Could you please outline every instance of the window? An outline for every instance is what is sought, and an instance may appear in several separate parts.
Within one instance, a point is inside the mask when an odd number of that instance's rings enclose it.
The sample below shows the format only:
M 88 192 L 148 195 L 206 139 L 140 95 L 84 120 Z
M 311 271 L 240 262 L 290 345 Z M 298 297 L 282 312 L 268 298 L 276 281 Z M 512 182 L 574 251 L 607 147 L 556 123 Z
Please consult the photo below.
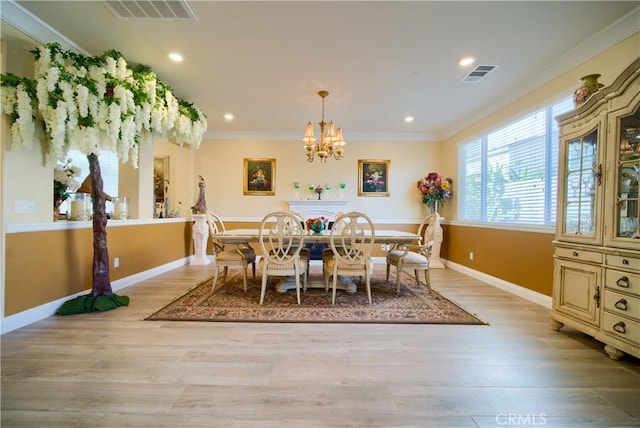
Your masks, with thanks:
M 99 158 L 101 173 L 103 180 L 103 191 L 110 196 L 118 196 L 118 173 L 119 163 L 117 153 L 110 150 L 99 150 Z M 77 149 L 70 149 L 64 159 L 71 159 L 73 165 L 81 169 L 81 173 L 77 179 L 81 184 L 89 174 L 89 163 L 86 155 Z M 67 212 L 68 204 L 68 200 L 60 205 L 60 212 Z M 107 202 L 106 211 L 110 212 L 110 202 Z
M 495 223 L 505 223 L 550 226 L 555 225 L 559 142 L 558 129 L 554 117 L 573 108 L 572 97 L 567 97 L 559 102 L 528 115 L 467 143 L 461 144 L 459 148 L 459 209 L 458 218 L 463 221 Z

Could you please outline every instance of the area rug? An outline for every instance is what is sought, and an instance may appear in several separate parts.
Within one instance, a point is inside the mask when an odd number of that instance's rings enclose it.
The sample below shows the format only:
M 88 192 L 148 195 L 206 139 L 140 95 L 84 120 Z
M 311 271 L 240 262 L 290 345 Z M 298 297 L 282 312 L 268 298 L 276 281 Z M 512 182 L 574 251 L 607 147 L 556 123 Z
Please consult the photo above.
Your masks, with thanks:
M 417 286 L 414 279 L 403 275 L 400 293 L 396 293 L 394 274 L 391 282 L 387 283 L 383 273 L 375 274 L 371 279 L 372 305 L 369 305 L 364 281 L 359 283 L 355 293 L 338 290 L 335 306 L 331 304 L 331 290 L 327 291 L 322 288 L 308 288 L 306 292 L 301 292 L 301 305 L 297 304 L 295 289 L 282 293 L 277 292 L 271 277 L 267 289 L 264 304 L 259 306 L 260 284 L 259 274 L 254 284 L 250 278 L 248 292 L 243 290 L 241 273 L 230 273 L 225 284 L 220 279 L 212 296 L 199 303 L 211 290 L 212 279 L 201 282 L 186 293 L 146 318 L 146 320 L 181 321 L 248 322 L 323 323 L 371 323 L 468 324 L 478 325 L 487 324 L 476 315 L 469 312 L 434 290 L 430 294 L 424 285 Z M 321 274 L 311 272 L 310 281 L 321 283 Z

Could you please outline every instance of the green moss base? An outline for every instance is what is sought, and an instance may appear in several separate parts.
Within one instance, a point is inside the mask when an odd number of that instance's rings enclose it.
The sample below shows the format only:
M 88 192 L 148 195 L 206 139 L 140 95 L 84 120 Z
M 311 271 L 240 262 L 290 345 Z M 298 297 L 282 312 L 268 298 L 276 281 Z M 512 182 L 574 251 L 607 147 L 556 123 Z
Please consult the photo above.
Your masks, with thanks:
M 109 295 L 94 296 L 90 294 L 77 297 L 65 302 L 56 312 L 56 315 L 68 315 L 84 313 L 102 312 L 114 309 L 120 306 L 129 306 L 129 297 L 125 296 L 119 296 L 115 294 Z

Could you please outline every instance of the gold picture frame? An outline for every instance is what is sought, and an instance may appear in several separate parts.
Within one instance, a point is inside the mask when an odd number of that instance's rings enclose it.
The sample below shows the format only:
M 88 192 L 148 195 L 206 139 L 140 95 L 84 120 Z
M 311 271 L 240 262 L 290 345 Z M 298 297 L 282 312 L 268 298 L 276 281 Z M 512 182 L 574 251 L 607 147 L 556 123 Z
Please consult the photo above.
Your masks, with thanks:
M 386 197 L 390 196 L 389 178 L 390 168 L 390 160 L 358 160 L 358 196 L 382 196 Z
M 154 217 L 167 217 L 169 208 L 167 204 L 169 197 L 170 183 L 169 179 L 170 175 L 170 156 L 158 156 L 154 158 L 153 166 L 154 182 L 154 203 L 155 207 L 154 212 Z
M 243 179 L 243 195 L 275 196 L 276 159 L 271 158 L 244 158 Z

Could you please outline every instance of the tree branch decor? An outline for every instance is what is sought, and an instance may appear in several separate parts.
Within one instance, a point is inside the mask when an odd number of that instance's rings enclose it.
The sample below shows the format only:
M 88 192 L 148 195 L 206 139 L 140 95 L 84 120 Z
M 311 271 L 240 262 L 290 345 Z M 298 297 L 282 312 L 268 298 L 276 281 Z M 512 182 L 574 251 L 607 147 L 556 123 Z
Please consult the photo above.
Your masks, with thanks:
M 120 52 L 112 50 L 93 57 L 62 49 L 58 43 L 49 43 L 31 51 L 35 59 L 33 79 L 16 76 L 10 73 L 0 75 L 0 109 L 11 118 L 11 147 L 20 147 L 29 150 L 36 146 L 44 147 L 49 160 L 63 161 L 72 144 L 88 156 L 92 186 L 94 251 L 93 260 L 93 282 L 91 294 L 67 301 L 56 313 L 64 314 L 107 310 L 130 303 L 128 297 L 113 294 L 109 277 L 109 260 L 106 242 L 106 227 L 107 219 L 101 172 L 97 154 L 99 149 L 106 148 L 115 151 L 122 163 L 131 162 L 137 168 L 139 145 L 159 138 L 174 141 L 180 145 L 189 144 L 198 149 L 207 128 L 206 116 L 192 103 L 175 98 L 172 88 L 157 77 L 150 68 L 142 65 L 130 67 Z

